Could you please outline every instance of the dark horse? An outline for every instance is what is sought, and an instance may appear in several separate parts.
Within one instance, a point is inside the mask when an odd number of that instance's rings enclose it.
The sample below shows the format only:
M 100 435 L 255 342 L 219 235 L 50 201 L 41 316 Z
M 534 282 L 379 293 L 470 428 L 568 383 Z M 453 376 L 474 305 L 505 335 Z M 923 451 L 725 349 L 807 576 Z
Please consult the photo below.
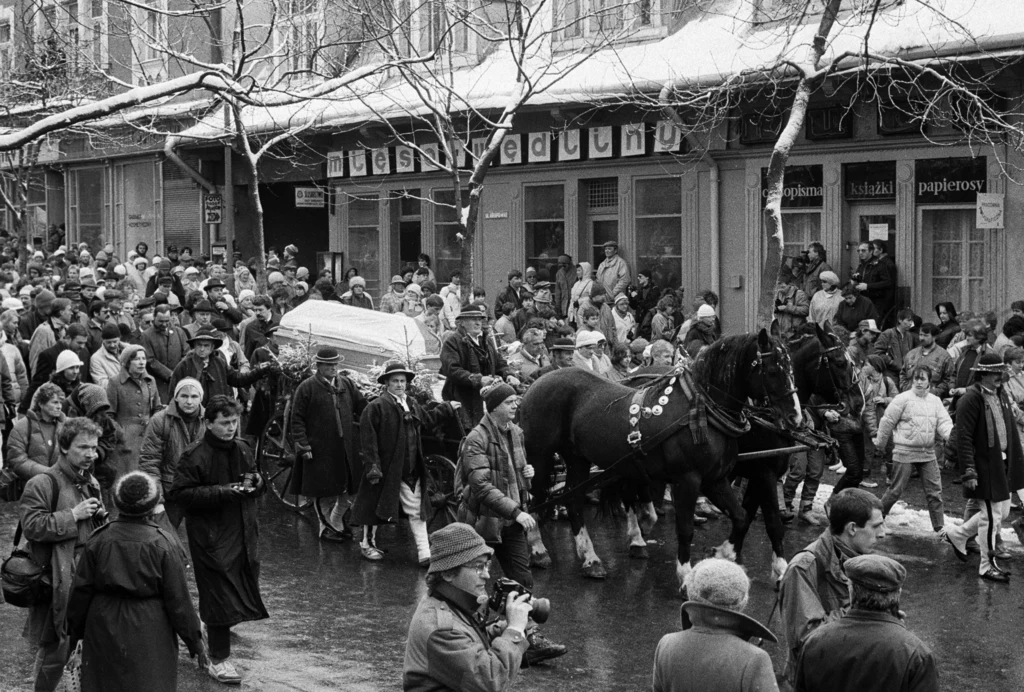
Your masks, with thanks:
M 813 323 L 788 343 L 791 355 L 798 398 L 808 418 L 811 410 L 833 409 L 841 410 L 850 405 L 847 400 L 852 387 L 852 365 L 846 354 L 845 347 L 834 334 L 827 322 L 824 329 Z M 784 529 L 778 501 L 777 481 L 787 470 L 789 455 L 776 455 L 760 458 L 739 459 L 734 470 L 734 476 L 748 479 L 742 501 L 743 519 L 734 522 L 729 542 L 735 551 L 735 559 L 740 562 L 744 539 L 760 507 L 773 553 L 771 575 L 774 580 L 780 579 L 787 565 L 783 550 Z M 739 453 L 762 452 L 794 445 L 795 439 L 754 423 L 751 431 L 739 438 Z
M 734 521 L 742 520 L 743 511 L 727 480 L 737 459 L 737 436 L 723 432 L 713 424 L 706 425 L 706 441 L 695 441 L 690 404 L 674 374 L 667 375 L 645 390 L 644 406 L 655 412 L 644 416 L 639 428 L 643 437 L 640 451 L 630 444 L 635 390 L 608 381 L 578 368 L 566 368 L 543 376 L 532 385 L 523 398 L 520 413 L 528 460 L 539 479 L 548 479 L 556 451 L 566 463 L 566 487 L 573 490 L 588 480 L 592 463 L 628 480 L 645 483 L 655 480 L 672 483 L 676 506 L 678 573 L 680 587 L 689 570 L 690 549 L 693 533 L 693 509 L 701 491 Z M 767 403 L 777 419 L 796 429 L 803 419 L 796 395 L 789 353 L 782 340 L 762 329 L 759 334 L 726 337 L 701 351 L 692 366 L 693 382 L 699 393 L 727 416 L 738 419 L 749 400 Z M 569 518 L 585 576 L 601 578 L 607 575 L 584 526 L 584 497 L 577 491 L 568 498 Z M 549 489 L 542 482 L 534 488 L 535 506 L 544 504 Z

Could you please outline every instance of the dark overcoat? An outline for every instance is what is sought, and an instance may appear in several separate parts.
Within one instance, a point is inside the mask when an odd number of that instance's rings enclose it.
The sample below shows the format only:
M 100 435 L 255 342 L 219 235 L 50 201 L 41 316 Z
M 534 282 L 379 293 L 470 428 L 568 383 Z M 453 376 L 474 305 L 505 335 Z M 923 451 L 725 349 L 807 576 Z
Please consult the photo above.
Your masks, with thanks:
M 426 473 L 421 436 L 423 430 L 433 428 L 444 418 L 453 416 L 455 412 L 451 405 L 446 403 L 427 410 L 410 396 L 406 398 L 410 409 L 408 420 L 404 410 L 391 395 L 385 393 L 370 402 L 360 417 L 360 434 L 363 469 L 364 473 L 353 509 L 353 520 L 363 526 L 392 522 L 397 519 L 400 505 L 400 492 L 405 461 L 411 434 L 418 456 L 417 474 L 420 480 L 421 498 L 420 519 L 427 520 L 430 499 L 426 492 Z M 379 483 L 371 484 L 365 480 L 365 473 L 375 467 L 381 470 L 383 476 Z
M 443 343 L 440 356 L 441 362 L 440 374 L 446 378 L 442 390 L 442 398 L 446 401 L 459 401 L 462 405 L 460 412 L 465 428 L 470 429 L 480 422 L 484 414 L 484 404 L 480 393 L 482 376 L 506 377 L 507 373 L 507 364 L 490 340 L 483 333 L 480 337 L 480 345 L 475 345 L 461 326 L 457 331 L 448 336 Z
M 977 479 L 977 490 L 971 491 L 964 486 L 964 497 L 992 501 L 1002 501 L 1010 499 L 1011 490 L 1024 489 L 1024 454 L 1021 447 L 1021 441 L 1008 398 L 1001 389 L 999 394 L 1006 430 L 1009 438 L 1007 442 L 1007 455 L 1005 463 L 992 425 L 993 421 L 985 403 L 980 384 L 973 384 L 958 401 L 956 411 L 956 438 L 960 471 L 964 480 Z
M 123 517 L 92 533 L 79 562 L 68 614 L 70 639 L 82 641 L 82 690 L 100 692 L 133 692 L 144 689 L 150 692 L 172 692 L 176 689 L 178 661 L 177 636 L 181 637 L 194 656 L 203 648 L 200 622 L 193 606 L 176 539 L 147 518 Z
M 192 352 L 175 367 L 167 389 L 172 393 L 180 380 L 189 377 L 197 379 L 203 387 L 203 407 L 207 406 L 212 396 L 223 395 L 234 398 L 232 387 L 244 388 L 250 386 L 264 376 L 265 371 L 254 369 L 244 373 L 229 366 L 220 349 L 215 349 L 205 367 L 202 360 Z
M 170 402 L 173 392 L 170 388 L 170 382 L 175 368 L 190 350 L 187 340 L 188 335 L 183 328 L 170 326 L 166 333 L 161 333 L 152 327 L 143 332 L 140 338 L 140 343 L 146 351 L 148 372 L 155 378 L 159 391 L 161 402 L 165 404 Z
M 256 498 L 267 489 L 263 483 L 254 494 L 239 499 L 225 487 L 238 481 L 243 473 L 254 473 L 256 469 L 249 445 L 240 439 L 224 442 L 207 431 L 202 440 L 187 449 L 178 465 L 169 498 L 182 507 L 187 518 L 186 526 L 200 604 L 200 617 L 207 625 L 226 626 L 269 617 L 260 596 L 258 584 L 260 561 Z
M 362 473 L 358 450 L 358 442 L 354 424 L 366 406 L 366 400 L 350 379 L 339 375 L 332 385 L 317 374 L 302 381 L 296 389 L 292 406 L 291 431 L 298 452 L 312 451 L 312 460 L 297 459 L 291 484 L 291 491 L 310 497 L 331 497 L 356 492 Z

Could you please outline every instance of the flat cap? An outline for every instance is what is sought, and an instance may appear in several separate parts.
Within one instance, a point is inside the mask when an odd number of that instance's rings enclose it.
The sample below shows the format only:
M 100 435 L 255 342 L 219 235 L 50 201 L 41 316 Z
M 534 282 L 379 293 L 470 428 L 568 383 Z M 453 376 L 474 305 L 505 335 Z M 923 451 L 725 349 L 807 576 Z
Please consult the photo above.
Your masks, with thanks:
M 897 561 L 882 555 L 869 554 L 855 557 L 848 560 L 844 563 L 844 570 L 848 578 L 856 584 L 874 591 L 883 592 L 891 592 L 900 589 L 906 577 L 906 569 Z

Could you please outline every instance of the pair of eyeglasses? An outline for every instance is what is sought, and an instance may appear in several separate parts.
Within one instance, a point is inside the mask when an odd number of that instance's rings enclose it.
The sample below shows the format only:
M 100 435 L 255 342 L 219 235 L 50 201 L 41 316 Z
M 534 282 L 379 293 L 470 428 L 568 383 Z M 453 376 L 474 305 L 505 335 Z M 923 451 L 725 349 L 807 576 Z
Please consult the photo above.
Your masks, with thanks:
M 470 564 L 465 565 L 466 567 L 476 571 L 478 575 L 482 577 L 489 573 L 492 563 L 493 562 L 489 559 L 482 563 Z

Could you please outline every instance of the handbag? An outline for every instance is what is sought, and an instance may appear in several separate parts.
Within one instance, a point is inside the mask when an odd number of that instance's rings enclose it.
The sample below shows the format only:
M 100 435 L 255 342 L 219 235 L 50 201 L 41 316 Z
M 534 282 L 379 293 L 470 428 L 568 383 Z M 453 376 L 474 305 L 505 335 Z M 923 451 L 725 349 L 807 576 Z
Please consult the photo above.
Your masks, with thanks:
M 39 565 L 30 551 L 18 547 L 22 534 L 22 527 L 20 521 L 15 532 L 12 554 L 0 565 L 0 584 L 4 601 L 17 607 L 26 608 L 39 604 L 48 603 L 52 597 L 52 578 L 49 564 Z M 59 494 L 59 490 L 56 479 L 52 475 L 48 475 L 52 489 L 50 508 L 51 514 L 55 511 Z
M 58 687 L 59 692 L 81 692 L 82 688 L 81 678 L 82 654 L 82 642 L 80 639 L 76 645 L 65 666 L 60 687 Z

